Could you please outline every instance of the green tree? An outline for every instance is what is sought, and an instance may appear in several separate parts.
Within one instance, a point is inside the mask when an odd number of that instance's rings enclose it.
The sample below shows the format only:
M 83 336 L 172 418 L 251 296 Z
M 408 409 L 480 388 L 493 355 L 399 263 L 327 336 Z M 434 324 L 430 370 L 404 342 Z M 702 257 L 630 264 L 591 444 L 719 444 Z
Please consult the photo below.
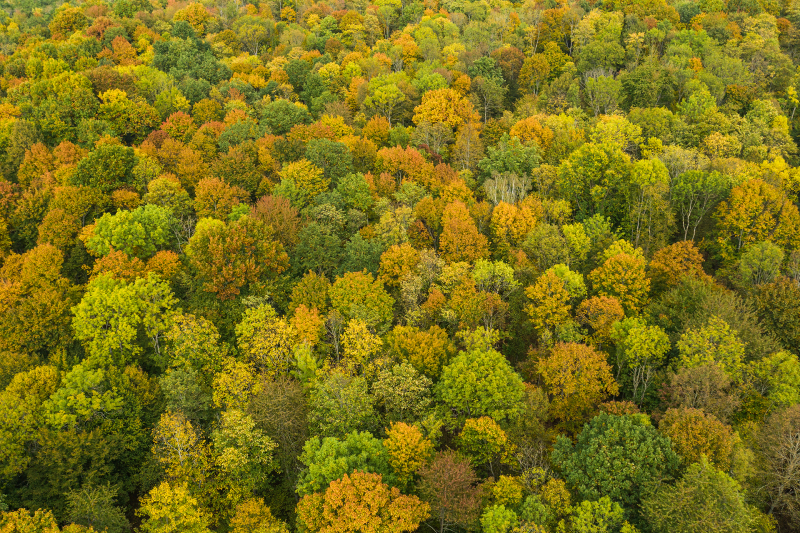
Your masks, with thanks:
M 670 347 L 669 337 L 660 327 L 647 325 L 642 319 L 626 319 L 615 324 L 611 335 L 616 343 L 622 359 L 621 363 L 625 365 L 630 373 L 633 390 L 633 400 L 638 401 L 643 400 L 654 376 L 663 364 Z
M 501 423 L 508 423 L 514 420 L 520 412 L 522 399 L 524 394 L 524 386 L 521 378 L 511 367 L 504 356 L 492 348 L 476 346 L 466 351 L 459 352 L 448 365 L 444 366 L 439 382 L 435 388 L 436 398 L 445 405 L 458 420 L 483 416 L 488 416 Z
M 75 172 L 71 175 L 70 183 L 74 185 L 83 185 L 96 188 L 107 193 L 126 185 L 132 184 L 133 178 L 133 171 L 136 161 L 133 149 L 116 144 L 104 143 L 91 152 L 79 162 Z
M 128 255 L 142 259 L 150 257 L 160 250 L 168 249 L 174 241 L 173 230 L 177 222 L 168 208 L 148 204 L 131 211 L 121 210 L 113 215 L 106 213 L 96 221 L 91 238 L 87 241 L 87 248 L 99 256 L 104 256 L 114 250 L 122 251 Z
M 671 184 L 671 200 L 673 208 L 676 212 L 684 233 L 684 240 L 694 240 L 698 228 L 709 213 L 730 189 L 731 185 L 731 179 L 716 171 L 709 172 L 690 170 L 679 175 Z
M 340 479 L 343 475 L 359 471 L 381 474 L 389 484 L 395 481 L 389 462 L 389 457 L 381 440 L 374 437 L 371 433 L 353 431 L 341 439 L 334 437 L 313 437 L 305 443 L 300 460 L 305 466 L 298 479 L 296 491 L 300 497 L 317 492 L 323 492 L 333 480 Z
M 349 272 L 335 280 L 329 292 L 332 308 L 338 311 L 346 320 L 357 319 L 380 332 L 385 332 L 390 325 L 393 318 L 393 310 L 394 300 L 385 290 L 382 283 L 366 272 Z
M 601 413 L 590 421 L 579 434 L 575 444 L 563 436 L 557 437 L 552 456 L 553 464 L 560 470 L 568 484 L 582 499 L 594 501 L 606 496 L 628 508 L 636 507 L 648 483 L 656 483 L 670 479 L 677 471 L 680 461 L 671 448 L 669 439 L 659 434 L 652 426 L 647 415 L 632 415 L 618 416 Z
M 128 362 L 135 359 L 143 350 L 138 340 L 140 334 L 149 341 L 148 346 L 156 360 L 160 360 L 163 340 L 175 312 L 174 308 L 177 302 L 168 284 L 153 274 L 130 283 L 115 280 L 106 275 L 93 280 L 80 303 L 73 308 L 73 325 L 75 336 L 85 344 L 90 355 L 98 361 Z
M 377 375 L 372 385 L 372 392 L 375 397 L 377 408 L 384 413 L 386 422 L 406 422 L 410 423 L 420 420 L 428 413 L 432 403 L 432 390 L 433 384 L 431 380 L 417 371 L 411 364 L 404 362 L 392 367 L 380 370 Z
M 681 479 L 674 485 L 663 485 L 653 494 L 642 501 L 642 511 L 644 518 L 655 533 L 668 532 L 685 533 L 709 530 L 730 533 L 743 533 L 756 530 L 753 526 L 759 514 L 757 510 L 747 505 L 743 494 L 737 482 L 724 473 L 718 470 L 703 457 L 699 462 L 691 465 Z
M 347 375 L 338 370 L 334 370 L 327 376 L 319 379 L 312 390 L 309 405 L 309 422 L 315 433 L 322 436 L 343 436 L 353 431 L 374 429 L 377 423 L 374 407 L 374 399 L 368 392 L 368 383 L 363 377 Z
M 123 533 L 130 530 L 130 525 L 125 515 L 123 507 L 113 505 L 117 494 L 117 489 L 108 484 L 98 486 L 85 486 L 69 493 L 67 501 L 68 509 L 67 518 L 70 522 L 110 533 Z
M 573 531 L 577 532 L 596 533 L 612 533 L 620 531 L 624 520 L 624 512 L 617 502 L 613 502 L 608 496 L 604 496 L 597 501 L 584 501 L 574 507 L 573 513 L 569 520 Z

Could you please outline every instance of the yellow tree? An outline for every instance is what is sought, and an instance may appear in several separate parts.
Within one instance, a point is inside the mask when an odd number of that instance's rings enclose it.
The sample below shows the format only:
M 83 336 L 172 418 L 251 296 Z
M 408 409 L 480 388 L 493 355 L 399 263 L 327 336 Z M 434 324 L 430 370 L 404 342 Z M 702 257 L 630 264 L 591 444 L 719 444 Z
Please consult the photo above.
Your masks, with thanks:
M 323 170 L 318 167 L 306 159 L 302 159 L 298 161 L 289 163 L 283 168 L 279 174 L 282 180 L 291 180 L 296 186 L 307 194 L 308 199 L 312 199 L 319 194 L 328 190 L 331 181 L 325 177 Z
M 468 123 L 477 122 L 481 119 L 470 100 L 449 87 L 425 92 L 420 105 L 415 107 L 413 120 L 416 125 L 425 122 L 433 124 L 438 123 L 445 123 L 452 128 L 456 128 Z
M 388 437 L 382 442 L 389 458 L 389 463 L 401 487 L 407 486 L 413 479 L 416 472 L 432 458 L 434 450 L 433 444 L 423 436 L 418 427 L 401 422 L 392 424 L 386 433 Z
M 593 345 L 601 349 L 605 343 L 609 342 L 613 324 L 618 321 L 624 319 L 624 311 L 619 301 L 615 298 L 608 296 L 596 296 L 585 300 L 579 305 L 576 311 L 576 316 L 577 320 L 580 324 L 589 328 L 591 334 L 589 339 Z
M 164 482 L 151 490 L 141 501 L 141 506 L 137 511 L 137 515 L 142 517 L 141 532 L 146 533 L 210 533 L 209 527 L 210 515 L 200 507 L 197 500 L 191 494 L 186 484 L 172 484 Z
M 349 372 L 354 373 L 363 372 L 367 370 L 372 358 L 383 345 L 382 338 L 370 331 L 365 321 L 354 319 L 349 321 L 342 335 L 343 357 L 343 365 Z
M 622 305 L 628 315 L 637 314 L 647 302 L 650 285 L 650 281 L 646 276 L 644 258 L 637 254 L 632 254 L 623 252 L 609 257 L 604 263 L 589 274 L 589 278 L 593 285 L 595 292 L 600 296 L 608 296 L 616 298 Z
M 157 462 L 162 466 L 169 482 L 191 488 L 194 495 L 206 494 L 211 473 L 211 458 L 209 446 L 198 433 L 187 418 L 182 413 L 168 412 L 163 414 L 153 431 L 153 454 Z
M 419 262 L 420 258 L 419 252 L 412 246 L 408 243 L 393 245 L 381 255 L 378 279 L 389 287 L 399 288 L 401 282 L 404 277 L 412 273 Z
M 230 522 L 231 528 L 231 533 L 289 533 L 289 529 L 287 525 L 273 515 L 269 507 L 267 507 L 262 498 L 251 498 L 237 505 L 235 513 Z
M 611 373 L 611 367 L 602 353 L 586 345 L 575 343 L 560 343 L 555 345 L 550 355 L 538 362 L 537 370 L 552 400 L 551 405 L 554 416 L 568 423 L 578 423 L 584 420 L 595 410 L 596 406 L 610 396 L 617 394 L 618 386 Z
M 508 253 L 511 248 L 518 246 L 527 235 L 536 225 L 537 218 L 533 211 L 527 206 L 517 206 L 500 201 L 493 209 L 491 218 L 490 227 L 492 235 L 492 243 L 499 254 L 504 255 Z
M 388 337 L 387 343 L 393 355 L 409 363 L 419 372 L 434 378 L 438 376 L 443 366 L 447 364 L 456 351 L 455 346 L 449 338 L 446 331 L 433 324 L 427 331 L 411 326 L 396 326 Z
M 530 302 L 525 307 L 525 311 L 529 316 L 539 336 L 543 341 L 548 342 L 553 338 L 557 327 L 566 323 L 570 318 L 570 294 L 566 289 L 563 281 L 553 270 L 549 270 L 539 277 L 535 284 L 528 287 L 525 292 Z
M 665 290 L 677 286 L 683 276 L 688 276 L 703 280 L 710 280 L 709 276 L 703 271 L 703 257 L 692 241 L 681 241 L 665 247 L 655 252 L 650 262 L 648 276 L 652 281 L 654 288 Z
M 246 310 L 242 322 L 236 326 L 237 343 L 247 359 L 265 372 L 272 376 L 288 372 L 292 356 L 294 346 L 299 340 L 297 332 L 293 326 L 285 319 L 279 317 L 273 308 L 266 303 L 257 307 Z
M 800 214 L 796 205 L 782 191 L 759 179 L 752 179 L 734 188 L 727 200 L 720 203 L 715 215 L 717 222 L 717 242 L 723 259 L 733 259 L 744 246 L 760 241 L 769 240 L 786 249 L 796 249 L 800 243 Z

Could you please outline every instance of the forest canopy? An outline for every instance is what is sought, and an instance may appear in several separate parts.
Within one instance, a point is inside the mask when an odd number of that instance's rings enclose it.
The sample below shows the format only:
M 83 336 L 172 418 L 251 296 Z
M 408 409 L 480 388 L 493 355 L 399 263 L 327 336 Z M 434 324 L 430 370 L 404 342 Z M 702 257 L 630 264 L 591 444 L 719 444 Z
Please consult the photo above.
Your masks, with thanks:
M 800 25 L 800 0 L 266 0 L 247 3 L 236 0 L 0 0 L 0 532 L 96 533 L 397 533 L 421 531 L 507 533 L 756 533 L 800 531 Z

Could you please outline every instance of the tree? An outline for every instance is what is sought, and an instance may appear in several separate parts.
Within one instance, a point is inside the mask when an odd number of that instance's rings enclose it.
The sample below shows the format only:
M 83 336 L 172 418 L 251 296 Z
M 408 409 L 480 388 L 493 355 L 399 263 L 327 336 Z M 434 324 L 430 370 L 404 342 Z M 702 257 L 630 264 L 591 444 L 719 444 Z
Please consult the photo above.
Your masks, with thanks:
M 353 157 L 348 148 L 345 144 L 327 139 L 312 139 L 308 144 L 306 150 L 306 158 L 312 163 L 323 170 L 325 178 L 334 186 L 338 184 L 344 177 L 353 172 L 352 161 Z
M 383 442 L 384 448 L 388 457 L 388 461 L 397 481 L 401 488 L 408 487 L 418 470 L 429 462 L 432 457 L 434 450 L 433 443 L 426 439 L 417 426 L 412 426 L 402 422 L 392 423 L 386 433 L 387 437 Z
M 437 123 L 441 122 L 446 123 L 452 128 L 457 128 L 463 124 L 477 121 L 478 117 L 472 104 L 467 99 L 451 88 L 444 88 L 425 92 L 420 105 L 414 108 L 414 115 L 413 120 L 416 125 L 422 122 Z
M 587 76 L 585 80 L 584 91 L 584 95 L 590 108 L 593 112 L 595 117 L 601 114 L 609 115 L 614 113 L 620 106 L 622 98 L 622 83 L 610 76 L 598 75 L 596 76 Z
M 631 163 L 629 157 L 621 149 L 618 143 L 612 142 L 602 146 L 596 143 L 586 143 L 576 150 L 559 166 L 556 186 L 561 196 L 572 203 L 579 221 L 597 214 L 621 220 L 622 216 L 620 203 L 622 186 L 628 181 Z
M 143 259 L 150 257 L 158 251 L 169 247 L 174 239 L 172 231 L 176 221 L 169 209 L 151 204 L 147 204 L 132 211 L 122 210 L 113 215 L 106 213 L 96 221 L 91 236 L 86 244 L 88 249 L 100 256 L 106 255 L 113 250 L 119 250 L 129 255 Z
M 619 530 L 623 524 L 624 512 L 617 502 L 612 502 L 606 495 L 597 501 L 584 501 L 575 506 L 570 521 L 573 531 L 577 531 L 589 533 L 611 533 Z
M 795 527 L 800 523 L 800 500 L 796 488 L 800 482 L 800 420 L 800 405 L 795 405 L 772 414 L 765 422 L 758 437 L 758 449 L 759 453 L 758 474 L 760 488 L 766 493 L 770 512 L 782 515 Z
M 535 284 L 528 287 L 525 292 L 531 303 L 525 306 L 525 310 L 534 326 L 539 336 L 546 344 L 552 342 L 556 337 L 557 328 L 569 322 L 571 308 L 569 304 L 570 296 L 564 285 L 563 280 L 556 275 L 552 270 L 548 270 L 538 278 Z
M 470 418 L 466 420 L 463 428 L 457 438 L 457 442 L 461 452 L 470 459 L 474 467 L 488 466 L 489 472 L 494 476 L 496 470 L 499 474 L 500 463 L 508 463 L 514 450 L 513 446 L 509 441 L 507 435 L 497 423 L 489 417 L 484 416 L 479 418 Z
M 359 471 L 381 474 L 389 482 L 395 482 L 389 462 L 390 458 L 382 442 L 370 433 L 353 431 L 341 439 L 334 437 L 313 437 L 304 444 L 300 460 L 305 466 L 298 479 L 296 491 L 300 497 L 314 493 L 324 492 L 331 482 L 340 478 L 344 475 Z
M 370 82 L 370 94 L 364 99 L 364 105 L 370 109 L 386 118 L 390 126 L 395 109 L 406 100 L 405 94 L 393 83 L 382 83 L 373 85 L 372 79 Z M 373 80 L 378 80 L 378 78 L 373 78 Z
M 514 420 L 519 413 L 524 392 L 522 380 L 509 364 L 503 355 L 490 347 L 475 346 L 467 351 L 459 352 L 448 365 L 444 367 L 439 382 L 435 388 L 437 399 L 443 403 L 458 420 L 475 417 L 488 416 L 501 423 L 508 423 Z
M 435 325 L 430 326 L 427 330 L 422 330 L 413 326 L 405 326 L 397 325 L 391 332 L 387 341 L 388 346 L 392 353 L 403 361 L 413 366 L 416 371 L 432 378 L 438 377 L 443 366 L 448 363 L 455 353 L 455 346 L 449 338 L 446 331 Z
M 784 407 L 800 403 L 800 361 L 797 356 L 789 352 L 781 351 L 756 361 L 750 362 L 745 371 L 748 383 L 756 392 L 768 399 L 773 406 Z
M 668 409 L 659 424 L 659 430 L 670 438 L 674 451 L 683 458 L 686 463 L 696 463 L 701 462 L 701 455 L 711 464 L 722 470 L 728 470 L 735 442 L 734 432 L 731 427 L 722 423 L 713 415 L 704 413 L 701 409 Z
M 648 275 L 652 281 L 653 290 L 661 291 L 673 288 L 679 284 L 682 277 L 687 276 L 702 280 L 708 280 L 709 276 L 703 271 L 703 257 L 692 241 L 681 241 L 660 249 L 653 254 L 650 262 Z
M 715 212 L 717 223 L 717 241 L 722 259 L 732 259 L 748 244 L 760 241 L 768 240 L 786 249 L 792 249 L 800 243 L 800 215 L 795 205 L 787 200 L 781 191 L 759 179 L 751 179 L 732 189 L 729 198 L 719 204 Z
M 274 517 L 269 507 L 265 505 L 263 499 L 259 498 L 251 498 L 237 505 L 235 514 L 231 520 L 232 533 L 289 533 L 289 528 L 285 523 Z
M 224 181 L 218 178 L 207 178 L 199 181 L 196 186 L 194 204 L 195 211 L 198 217 L 204 218 L 207 217 L 213 218 L 223 221 L 227 221 L 234 208 L 241 204 L 245 204 L 249 198 L 248 192 L 239 187 L 229 185 Z
M 381 262 L 379 272 L 379 279 L 387 286 L 398 288 L 403 278 L 411 274 L 419 261 L 419 252 L 408 243 L 404 243 L 397 245 L 391 245 L 381 256 Z
M 259 368 L 271 376 L 288 373 L 292 359 L 294 346 L 299 340 L 295 328 L 285 319 L 280 319 L 274 309 L 267 304 L 263 304 L 258 307 L 247 309 L 242 320 L 236 327 L 236 332 L 238 344 L 245 356 Z
M 273 454 L 277 445 L 257 427 L 251 417 L 236 409 L 227 409 L 222 415 L 218 428 L 212 432 L 213 451 L 215 464 L 218 469 L 217 483 L 221 485 L 227 510 L 233 508 L 267 486 L 270 474 L 276 469 L 277 465 L 274 461 Z M 223 511 L 223 515 L 229 514 Z
M 681 337 L 677 345 L 679 352 L 681 365 L 688 368 L 694 367 L 706 363 L 716 363 L 735 380 L 740 380 L 742 373 L 742 369 L 745 347 L 734 330 L 723 320 L 716 316 L 712 316 L 705 327 L 696 329 L 690 328 Z
M 200 221 L 185 251 L 190 264 L 196 271 L 203 290 L 213 294 L 222 300 L 229 300 L 241 294 L 257 291 L 260 285 L 288 268 L 288 257 L 281 244 L 273 240 L 271 231 L 263 222 L 245 215 L 229 225 L 217 220 L 205 219 Z
M 55 353 L 71 344 L 71 309 L 79 300 L 77 289 L 62 273 L 64 262 L 64 254 L 52 245 L 42 244 L 20 255 L 11 255 L 6 258 L 0 272 L 0 351 L 27 354 L 34 357 Z
M 130 530 L 130 525 L 122 508 L 114 505 L 114 501 L 117 491 L 109 485 L 102 486 L 85 486 L 78 490 L 72 491 L 68 496 L 68 520 L 73 523 L 109 533 L 123 533 Z
M 420 481 L 417 486 L 421 497 L 430 505 L 432 526 L 435 531 L 442 533 L 472 526 L 477 522 L 480 510 L 480 493 L 476 484 L 478 480 L 468 460 L 462 457 L 456 451 L 448 450 L 437 453 L 431 463 L 419 470 Z
M 668 171 L 664 164 L 657 159 L 636 161 L 632 166 L 626 189 L 628 208 L 628 229 L 633 245 L 637 247 L 641 246 L 649 256 L 650 251 L 663 247 L 672 233 L 674 224 L 669 205 L 669 176 Z
M 39 366 L 30 370 L 17 373 L 0 394 L 0 430 L 0 471 L 4 478 L 11 478 L 24 472 L 33 459 L 27 452 L 29 442 L 33 440 L 39 427 L 44 426 L 44 403 L 58 388 L 60 379 L 54 366 Z
M 504 99 L 507 92 L 507 88 L 503 86 L 503 79 L 489 76 L 478 76 L 472 79 L 472 88 L 473 98 L 477 108 L 482 111 L 484 124 L 495 111 L 502 108 Z
M 633 399 L 637 402 L 643 400 L 656 371 L 661 367 L 671 346 L 667 335 L 659 326 L 651 326 L 639 319 L 626 319 L 614 325 L 612 336 L 616 342 L 618 352 L 622 357 L 622 362 L 629 370 L 633 388 Z
M 319 194 L 328 190 L 330 186 L 330 178 L 326 177 L 324 171 L 313 163 L 305 159 L 289 163 L 279 173 L 282 183 L 287 182 L 291 182 L 300 191 L 300 200 L 301 206 L 306 205 Z
M 309 404 L 310 409 L 309 422 L 315 434 L 326 436 L 343 436 L 353 431 L 374 429 L 377 422 L 374 410 L 374 400 L 368 392 L 367 382 L 363 377 L 347 375 L 338 370 L 334 370 L 327 376 L 318 380 L 311 393 Z
M 382 283 L 366 272 L 349 272 L 340 277 L 333 283 L 329 292 L 332 308 L 338 311 L 346 320 L 357 319 L 380 332 L 386 331 L 392 321 L 394 300 L 385 291 Z
M 782 249 L 773 243 L 768 241 L 763 241 L 747 245 L 743 250 L 740 260 L 739 271 L 744 281 L 753 286 L 756 286 L 773 282 L 780 273 L 780 268 L 784 260 L 784 254 Z
M 732 379 L 722 368 L 719 364 L 712 362 L 702 364 L 696 367 L 679 369 L 677 373 L 670 375 L 667 383 L 662 392 L 665 405 L 669 407 L 694 408 L 699 409 L 724 421 L 738 408 L 741 402 Z
M 567 483 L 582 499 L 593 501 L 606 496 L 628 508 L 634 507 L 639 501 L 646 485 L 667 480 L 676 473 L 680 461 L 671 448 L 669 439 L 659 434 L 652 426 L 647 415 L 632 415 L 618 416 L 601 413 L 584 426 L 574 445 L 569 439 L 561 436 L 557 438 L 552 455 L 553 464 L 561 471 Z
M 51 511 L 39 509 L 32 513 L 26 509 L 19 509 L 15 511 L 0 513 L 0 531 L 16 532 L 49 533 L 60 533 L 57 522 Z M 94 531 L 90 529 L 89 532 Z
M 262 129 L 275 135 L 284 135 L 289 132 L 294 125 L 301 124 L 311 124 L 312 118 L 308 111 L 304 106 L 290 102 L 284 99 L 277 99 L 262 107 L 259 123 Z
M 162 414 L 158 423 L 153 430 L 153 454 L 156 460 L 162 467 L 168 481 L 175 484 L 174 488 L 162 486 L 159 490 L 159 498 L 169 498 L 173 490 L 178 492 L 191 490 L 193 496 L 206 496 L 207 484 L 211 476 L 212 461 L 211 452 L 208 444 L 182 413 L 167 412 Z
M 132 172 L 135 164 L 135 156 L 132 148 L 108 143 L 99 146 L 79 162 L 75 172 L 71 175 L 70 184 L 97 188 L 104 192 L 108 193 L 122 186 L 130 184 L 133 178 Z
M 405 362 L 380 370 L 377 375 L 372 385 L 372 392 L 375 397 L 376 405 L 385 415 L 385 420 L 391 423 L 399 422 L 412 423 L 421 420 L 431 407 L 432 401 L 431 391 L 433 384 L 431 380 L 417 371 L 411 364 Z
M 421 522 L 429 516 L 430 507 L 415 496 L 401 495 L 399 489 L 384 484 L 380 474 L 355 472 L 331 483 L 324 493 L 317 493 L 304 496 L 298 504 L 297 511 L 298 530 L 304 533 L 309 532 L 332 533 L 336 532 L 369 533 L 399 533 L 415 531 Z
M 444 259 L 451 262 L 464 261 L 471 262 L 488 257 L 488 239 L 479 232 L 466 206 L 461 201 L 455 201 L 445 207 L 442 216 L 442 226 L 443 230 L 439 240 L 439 252 Z
M 250 400 L 247 411 L 257 425 L 270 439 L 278 444 L 275 454 L 282 474 L 286 477 L 289 486 L 294 487 L 299 470 L 298 459 L 308 438 L 308 407 L 301 383 L 284 375 L 273 378 L 264 377 L 259 387 Z
M 73 308 L 74 317 L 72 322 L 76 338 L 84 342 L 90 355 L 97 361 L 125 364 L 143 352 L 137 341 L 141 332 L 148 339 L 151 350 L 156 359 L 160 360 L 163 339 L 170 327 L 171 320 L 175 313 L 174 308 L 177 301 L 168 284 L 151 273 L 147 278 L 139 278 L 132 283 L 115 280 L 106 275 L 97 278 L 90 283 L 81 302 Z
M 64 377 L 61 385 L 43 405 L 46 422 L 54 428 L 59 429 L 79 426 L 83 428 L 90 428 L 96 426 L 98 420 L 112 416 L 123 407 L 123 400 L 116 391 L 111 390 L 106 379 L 106 373 L 101 369 L 93 370 L 86 365 L 77 364 Z
M 607 296 L 591 297 L 583 301 L 578 307 L 576 311 L 576 318 L 579 323 L 590 328 L 591 336 L 589 340 L 591 344 L 600 348 L 610 340 L 613 324 L 618 321 L 624 319 L 624 311 L 619 301 L 615 298 Z
M 574 423 L 585 419 L 596 407 L 601 402 L 618 392 L 618 387 L 611 373 L 611 367 L 607 363 L 604 355 L 591 347 L 575 343 L 559 343 L 554 346 L 549 357 L 539 361 L 537 369 L 551 398 L 553 412 L 555 416 L 568 423 Z
M 496 504 L 485 510 L 480 519 L 481 530 L 487 533 L 505 533 L 516 530 L 519 522 L 517 515 L 512 509 L 508 509 L 505 505 L 498 505 Z
M 110 123 L 113 129 L 126 143 L 137 144 L 144 140 L 148 133 L 157 128 L 161 121 L 158 111 L 143 100 L 130 99 L 125 91 L 118 89 L 111 89 L 99 95 L 102 102 L 98 108 L 98 117 Z
M 606 259 L 604 263 L 589 274 L 589 278 L 593 285 L 596 293 L 600 296 L 614 297 L 620 302 L 628 315 L 635 314 L 645 305 L 650 287 L 650 280 L 646 278 L 644 258 L 626 253 L 620 253 Z
M 746 505 L 744 497 L 738 484 L 726 474 L 718 470 L 703 457 L 699 462 L 691 465 L 681 479 L 674 485 L 663 485 L 652 495 L 642 501 L 642 510 L 645 519 L 655 533 L 667 532 L 686 533 L 709 529 L 715 531 L 733 533 L 753 531 L 758 511 Z
M 185 484 L 174 486 L 167 482 L 163 482 L 149 492 L 147 496 L 142 499 L 141 505 L 136 514 L 142 518 L 141 531 L 148 533 L 208 533 L 209 515 L 199 507 L 196 499 L 190 494 L 189 490 Z
M 731 188 L 731 179 L 716 171 L 708 172 L 697 170 L 690 170 L 679 175 L 671 184 L 671 200 L 673 207 L 677 212 L 684 234 L 683 239 L 694 241 L 697 229 L 707 215 Z

